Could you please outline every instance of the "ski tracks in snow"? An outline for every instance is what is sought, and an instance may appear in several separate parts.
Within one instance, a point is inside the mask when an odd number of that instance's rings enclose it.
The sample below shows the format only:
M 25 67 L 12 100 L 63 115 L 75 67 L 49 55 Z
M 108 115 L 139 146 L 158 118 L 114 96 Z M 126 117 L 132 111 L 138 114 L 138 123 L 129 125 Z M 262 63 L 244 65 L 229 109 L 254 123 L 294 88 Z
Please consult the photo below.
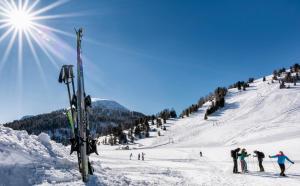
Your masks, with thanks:
M 130 185 L 134 186 L 147 185 L 189 185 L 179 171 L 175 169 L 168 165 L 165 160 L 161 159 L 149 159 L 146 152 L 146 159 L 148 159 L 144 161 L 138 160 L 131 160 L 114 157 L 104 156 L 100 157 L 101 161 L 102 170 L 103 170 L 114 177 L 119 174 L 120 183 L 114 185 Z M 107 181 L 104 179 L 101 180 L 108 185 L 112 185 L 111 181 Z M 99 163 L 99 169 L 100 167 L 100 161 Z M 159 164 L 161 166 L 156 166 Z

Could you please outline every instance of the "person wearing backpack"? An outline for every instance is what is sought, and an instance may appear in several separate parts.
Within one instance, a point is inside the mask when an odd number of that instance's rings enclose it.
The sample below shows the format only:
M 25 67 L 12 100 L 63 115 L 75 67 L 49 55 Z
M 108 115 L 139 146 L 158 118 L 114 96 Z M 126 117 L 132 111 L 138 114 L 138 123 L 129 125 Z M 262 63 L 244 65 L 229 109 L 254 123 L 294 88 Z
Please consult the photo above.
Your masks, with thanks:
M 234 166 L 233 167 L 233 173 L 235 174 L 239 173 L 238 170 L 238 163 L 237 165 L 238 154 L 240 150 L 240 148 L 236 148 L 238 149 L 231 150 L 231 156 L 233 159 Z
M 264 153 L 256 150 L 254 152 L 255 156 L 254 154 L 253 157 L 257 157 L 258 159 L 259 166 L 260 170 L 260 172 L 264 172 L 264 168 L 262 164 L 263 160 L 265 157 Z

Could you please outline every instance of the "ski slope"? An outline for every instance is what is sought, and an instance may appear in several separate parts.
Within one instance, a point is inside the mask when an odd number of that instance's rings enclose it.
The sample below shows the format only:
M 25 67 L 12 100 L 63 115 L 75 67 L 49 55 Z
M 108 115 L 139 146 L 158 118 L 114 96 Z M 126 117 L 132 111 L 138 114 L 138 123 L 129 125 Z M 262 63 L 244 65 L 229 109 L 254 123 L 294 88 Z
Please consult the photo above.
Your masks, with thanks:
M 176 142 L 176 146 L 192 147 L 197 146 L 205 147 L 238 145 L 249 144 L 264 144 L 269 142 L 278 141 L 286 139 L 295 139 L 300 138 L 300 129 L 299 125 L 300 113 L 300 85 L 293 86 L 289 89 L 279 89 L 279 83 L 272 83 L 264 82 L 260 79 L 249 85 L 251 86 L 245 91 L 239 91 L 236 89 L 230 89 L 226 99 L 226 104 L 224 108 L 209 116 L 207 121 L 203 120 L 205 111 L 208 105 L 208 103 L 195 114 L 188 118 L 182 119 L 174 123 L 169 132 L 168 137 L 162 137 L 154 143 L 163 143 L 170 135 Z
M 300 121 L 300 85 L 293 86 L 289 89 L 279 89 L 279 83 L 264 82 L 259 78 L 245 91 L 239 91 L 236 89 L 230 89 L 226 99 L 226 104 L 224 108 L 209 116 L 207 121 L 203 120 L 205 111 L 210 103 L 206 104 L 195 113 L 186 118 L 175 120 L 169 120 L 167 125 L 167 131 L 162 134 L 164 135 L 156 138 L 156 133 L 151 133 L 152 138 L 139 140 L 134 149 L 128 151 L 124 150 L 115 150 L 114 148 L 106 146 L 100 146 L 102 153 L 102 166 L 107 167 L 116 172 L 121 172 L 135 183 L 142 185 L 243 185 L 300 185 L 300 167 L 299 163 L 300 151 L 300 126 L 298 122 Z M 230 156 L 230 150 L 238 147 L 246 148 L 248 152 L 253 154 L 253 150 L 259 150 L 264 152 L 266 156 L 276 154 L 280 150 L 284 151 L 296 163 L 291 166 L 288 162 L 286 173 L 290 176 L 284 179 L 278 176 L 279 169 L 274 159 L 271 161 L 267 156 L 264 161 L 266 172 L 262 173 L 258 172 L 258 167 L 256 159 L 251 156 L 247 160 L 250 173 L 236 175 L 232 174 L 232 160 Z M 146 153 L 145 161 L 137 161 L 137 155 L 142 152 Z M 133 160 L 129 160 L 130 152 L 134 155 Z M 203 152 L 204 158 L 199 156 L 199 151 Z
M 166 126 L 168 131 L 161 131 L 162 135 L 158 137 L 156 132 L 150 132 L 150 138 L 138 140 L 135 145 L 131 145 L 129 150 L 121 150 L 116 146 L 98 145 L 99 156 L 93 155 L 90 158 L 95 170 L 95 175 L 90 178 L 88 185 L 194 185 L 221 185 L 232 186 L 239 185 L 262 186 L 266 185 L 279 186 L 289 185 L 296 186 L 300 185 L 300 144 L 300 104 L 299 85 L 293 86 L 289 89 L 279 89 L 279 83 L 262 82 L 262 79 L 258 79 L 245 91 L 239 91 L 235 89 L 230 89 L 226 98 L 225 107 L 208 117 L 208 120 L 204 120 L 204 113 L 209 104 L 207 103 L 195 113 L 189 117 L 181 119 L 168 120 Z M 69 147 L 65 147 L 50 140 L 46 133 L 38 136 L 30 135 L 23 131 L 16 131 L 0 126 L 0 185 L 83 185 L 78 171 L 76 154 L 69 155 Z M 267 156 L 264 161 L 265 173 L 258 172 L 257 162 L 252 156 L 247 159 L 249 174 L 232 174 L 232 160 L 230 156 L 230 150 L 238 147 L 245 148 L 250 154 L 255 150 L 262 150 L 266 156 L 275 154 L 282 150 L 296 163 L 291 166 L 287 163 L 287 178 L 278 177 L 279 168 L 273 158 L 272 162 Z M 137 154 L 145 152 L 145 161 L 137 160 Z M 128 160 L 131 152 L 133 155 L 132 160 Z M 203 157 L 199 156 L 199 151 L 203 151 Z

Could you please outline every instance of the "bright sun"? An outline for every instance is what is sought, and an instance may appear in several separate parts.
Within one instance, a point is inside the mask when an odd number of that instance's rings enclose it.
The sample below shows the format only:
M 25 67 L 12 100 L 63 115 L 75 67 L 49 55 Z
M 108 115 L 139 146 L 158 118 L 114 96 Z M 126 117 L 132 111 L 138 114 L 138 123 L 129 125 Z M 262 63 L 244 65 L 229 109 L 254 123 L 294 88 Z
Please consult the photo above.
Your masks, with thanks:
M 19 30 L 24 31 L 28 29 L 29 29 L 33 22 L 32 21 L 32 16 L 28 13 L 26 11 L 17 9 L 18 10 L 14 10 L 8 13 L 8 21 L 11 25 L 15 29 Z
M 50 4 L 45 4 L 45 1 L 37 0 L 0 0 L 0 45 L 6 45 L 6 46 L 0 57 L 0 73 L 2 68 L 12 52 L 12 49 L 17 49 L 18 65 L 21 72 L 24 56 L 23 57 L 25 49 L 27 56 L 30 49 L 33 58 L 39 68 L 41 67 L 40 55 L 43 53 L 57 69 L 58 68 L 57 61 L 67 60 L 62 53 L 62 47 L 68 48 L 68 46 L 58 35 L 70 36 L 71 34 L 45 24 L 50 19 L 58 19 L 70 17 L 77 15 L 71 13 L 57 14 L 47 14 L 52 10 L 70 1 L 71 0 L 52 0 Z

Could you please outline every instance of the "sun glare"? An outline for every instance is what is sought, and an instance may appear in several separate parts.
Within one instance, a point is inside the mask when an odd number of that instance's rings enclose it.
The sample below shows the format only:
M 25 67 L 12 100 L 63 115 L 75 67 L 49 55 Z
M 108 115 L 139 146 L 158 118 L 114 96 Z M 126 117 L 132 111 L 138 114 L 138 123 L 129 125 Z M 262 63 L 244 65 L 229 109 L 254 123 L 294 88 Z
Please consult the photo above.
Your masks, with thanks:
M 23 10 L 12 10 L 8 15 L 8 21 L 11 25 L 13 27 L 18 30 L 24 30 L 22 31 L 29 29 L 32 24 L 32 16 L 31 18 L 30 14 Z
M 0 45 L 7 45 L 0 58 L 0 73 L 3 68 L 11 53 L 12 49 L 16 48 L 19 51 L 14 53 L 18 55 L 18 61 L 19 71 L 22 71 L 22 65 L 24 61 L 24 54 L 23 50 L 30 50 L 35 61 L 41 72 L 40 55 L 44 54 L 55 67 L 58 68 L 57 61 L 62 63 L 67 60 L 62 53 L 62 47 L 69 47 L 59 35 L 70 36 L 71 34 L 45 24 L 48 19 L 60 19 L 75 16 L 79 16 L 71 13 L 67 14 L 47 14 L 50 10 L 57 8 L 71 0 L 61 0 L 51 1 L 51 3 L 44 6 L 41 4 L 46 2 L 45 1 L 37 0 L 0 0 Z M 25 55 L 29 55 L 27 51 Z M 41 74 L 45 74 L 42 71 Z M 13 46 L 17 45 L 17 47 Z
M 82 15 L 78 13 L 50 14 L 48 13 L 52 10 L 58 8 L 62 5 L 70 1 L 71 0 L 54 0 L 50 1 L 32 0 L 0 0 L 0 45 L 3 46 L 0 57 L 0 75 L 9 60 L 11 65 L 12 64 L 17 66 L 16 72 L 17 80 L 16 84 L 17 84 L 21 96 L 22 93 L 23 67 L 28 64 L 28 60 L 35 62 L 44 85 L 46 85 L 45 74 L 42 63 L 49 62 L 53 65 L 53 67 L 58 69 L 61 64 L 70 60 L 65 57 L 73 51 L 73 50 L 60 35 L 71 37 L 69 36 L 75 37 L 72 34 L 46 24 L 48 19 L 56 20 L 69 17 L 80 16 Z M 14 56 L 17 56 L 17 61 L 14 61 Z

